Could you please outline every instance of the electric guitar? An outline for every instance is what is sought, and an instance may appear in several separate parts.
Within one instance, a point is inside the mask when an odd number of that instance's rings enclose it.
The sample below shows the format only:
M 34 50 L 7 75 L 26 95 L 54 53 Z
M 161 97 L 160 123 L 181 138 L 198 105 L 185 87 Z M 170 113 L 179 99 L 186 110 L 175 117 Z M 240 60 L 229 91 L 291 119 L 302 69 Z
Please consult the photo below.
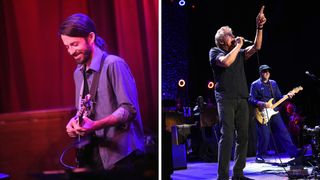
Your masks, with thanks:
M 267 124 L 269 120 L 270 120 L 273 115 L 279 113 L 279 111 L 275 111 L 274 108 L 275 108 L 287 99 L 290 97 L 287 95 L 286 95 L 278 101 L 274 104 L 273 104 L 271 108 L 255 108 L 255 116 L 257 120 L 260 124 Z M 295 88 L 291 91 L 290 92 L 294 94 L 295 94 L 304 89 L 300 86 Z M 268 103 L 272 103 L 272 102 L 274 99 L 275 98 L 271 98 L 268 102 Z
M 79 126 L 82 126 L 83 122 L 83 117 L 89 117 L 91 108 L 92 107 L 91 98 L 90 94 L 87 94 L 84 99 L 81 100 L 80 108 L 77 113 L 76 115 L 76 119 L 78 119 L 78 122 L 77 122 Z M 90 139 L 87 137 L 83 137 L 79 135 L 78 134 L 76 145 L 76 161 L 77 167 L 81 167 L 83 166 L 84 156 L 84 150 L 86 145 L 90 143 Z

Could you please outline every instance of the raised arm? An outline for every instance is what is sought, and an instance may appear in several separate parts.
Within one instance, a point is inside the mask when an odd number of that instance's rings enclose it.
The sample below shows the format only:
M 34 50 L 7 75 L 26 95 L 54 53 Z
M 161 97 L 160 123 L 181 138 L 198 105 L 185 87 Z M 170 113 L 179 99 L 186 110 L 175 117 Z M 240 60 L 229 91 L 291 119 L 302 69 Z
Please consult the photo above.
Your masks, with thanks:
M 263 36 L 263 27 L 267 20 L 264 14 L 264 10 L 265 6 L 262 6 L 256 18 L 256 33 L 254 43 L 253 45 L 249 46 L 245 49 L 245 59 L 249 59 L 254 53 L 261 49 Z

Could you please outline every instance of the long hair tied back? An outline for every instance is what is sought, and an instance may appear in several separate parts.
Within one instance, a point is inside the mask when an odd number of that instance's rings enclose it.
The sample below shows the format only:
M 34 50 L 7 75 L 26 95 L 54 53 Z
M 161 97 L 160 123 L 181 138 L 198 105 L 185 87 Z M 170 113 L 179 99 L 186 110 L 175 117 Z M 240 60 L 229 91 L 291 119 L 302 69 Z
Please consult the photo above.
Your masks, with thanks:
M 105 42 L 101 37 L 97 35 L 96 30 L 95 23 L 86 15 L 81 13 L 77 13 L 70 16 L 63 21 L 60 26 L 59 31 L 59 35 L 65 35 L 73 37 L 84 37 L 84 38 L 88 37 L 89 33 L 94 32 L 96 36 L 95 40 L 95 44 L 102 50 L 105 50 Z

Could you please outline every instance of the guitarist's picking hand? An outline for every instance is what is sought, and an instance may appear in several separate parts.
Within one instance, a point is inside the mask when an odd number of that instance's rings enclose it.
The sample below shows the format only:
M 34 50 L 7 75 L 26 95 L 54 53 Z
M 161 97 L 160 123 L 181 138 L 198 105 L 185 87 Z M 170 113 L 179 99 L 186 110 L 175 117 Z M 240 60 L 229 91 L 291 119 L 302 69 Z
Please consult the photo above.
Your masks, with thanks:
M 272 107 L 272 103 L 270 102 L 266 102 L 260 101 L 258 104 L 259 108 L 262 109 L 267 108 L 271 108 Z
M 272 106 L 272 102 L 266 102 L 265 104 L 265 108 L 271 108 Z

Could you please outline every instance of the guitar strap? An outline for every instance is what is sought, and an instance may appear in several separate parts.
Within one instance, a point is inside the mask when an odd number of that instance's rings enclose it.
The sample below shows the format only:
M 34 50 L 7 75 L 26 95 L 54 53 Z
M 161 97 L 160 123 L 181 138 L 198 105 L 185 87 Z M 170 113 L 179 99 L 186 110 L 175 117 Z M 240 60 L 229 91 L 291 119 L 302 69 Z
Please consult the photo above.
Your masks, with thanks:
M 81 141 L 83 145 L 81 145 L 78 149 L 76 153 L 76 159 L 77 167 L 81 167 L 90 166 L 92 165 L 93 161 L 97 167 L 103 167 L 99 154 L 99 151 L 96 145 L 99 141 L 95 138 L 95 134 L 94 133 L 92 134 L 82 138 L 82 140 L 79 139 L 78 141 L 79 145 Z M 96 95 L 97 89 L 100 76 L 107 54 L 105 53 L 104 53 L 101 58 L 99 70 L 97 72 L 93 71 L 93 80 L 90 89 L 89 93 L 91 97 L 90 99 L 91 103 L 91 106 L 88 113 L 88 117 L 92 118 L 93 120 L 95 115 Z
M 271 93 L 272 97 L 275 98 L 274 92 L 272 86 L 270 79 L 268 83 Z
M 95 72 L 94 70 L 93 73 L 93 79 L 90 89 L 89 93 L 91 96 L 92 107 L 91 108 L 89 113 L 91 118 L 93 118 L 95 113 L 96 97 L 96 93 L 98 85 L 99 80 L 100 78 L 100 74 L 102 70 L 105 59 L 107 56 L 107 55 L 105 52 L 102 56 L 100 63 L 100 67 L 99 71 Z
M 86 69 L 86 64 L 84 64 L 83 67 L 83 86 L 82 99 L 86 98 L 85 97 L 89 92 L 88 84 L 87 79 L 86 71 L 87 67 Z

